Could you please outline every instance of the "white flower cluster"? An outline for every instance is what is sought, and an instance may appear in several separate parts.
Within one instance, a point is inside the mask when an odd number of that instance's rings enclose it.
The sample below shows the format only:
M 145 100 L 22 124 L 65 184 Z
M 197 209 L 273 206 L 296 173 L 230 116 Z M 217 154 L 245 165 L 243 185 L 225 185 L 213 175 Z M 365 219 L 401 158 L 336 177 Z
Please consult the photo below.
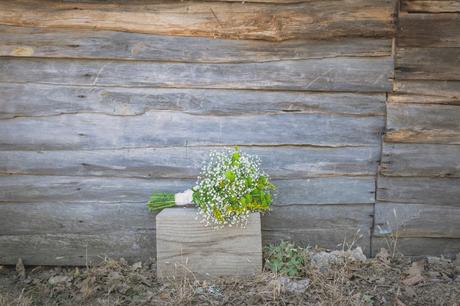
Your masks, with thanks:
M 211 151 L 209 161 L 204 165 L 193 190 L 193 200 L 198 206 L 202 221 L 207 226 L 212 226 L 215 228 L 220 228 L 226 225 L 230 226 L 246 226 L 250 212 L 257 211 L 253 206 L 245 205 L 247 201 L 241 197 L 247 197 L 256 190 L 257 186 L 260 186 L 261 176 L 268 185 L 268 176 L 260 169 L 260 159 L 256 156 L 248 155 L 237 150 L 233 151 L 219 152 Z

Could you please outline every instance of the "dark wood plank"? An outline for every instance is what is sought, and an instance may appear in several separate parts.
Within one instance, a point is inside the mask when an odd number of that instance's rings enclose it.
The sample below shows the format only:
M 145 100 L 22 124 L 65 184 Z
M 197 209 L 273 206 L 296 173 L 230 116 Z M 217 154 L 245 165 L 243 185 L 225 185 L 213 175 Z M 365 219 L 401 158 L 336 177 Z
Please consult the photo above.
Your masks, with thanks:
M 424 80 L 395 80 L 393 88 L 394 91 L 400 94 L 404 94 L 422 96 L 429 96 L 434 98 L 432 99 L 439 99 L 443 98 L 448 101 L 453 100 L 460 100 L 460 81 L 446 81 Z
M 396 79 L 438 80 L 460 80 L 460 72 L 458 68 L 460 65 L 460 47 L 450 47 L 448 48 L 398 48 L 396 54 L 395 75 Z
M 456 178 L 444 178 L 392 177 L 379 176 L 378 181 L 377 196 L 377 200 L 384 202 L 405 203 L 422 204 L 441 205 L 459 207 L 460 189 L 460 179 Z
M 385 141 L 390 142 L 423 143 L 460 144 L 460 107 L 456 105 L 440 105 L 404 104 L 400 103 L 394 104 L 391 103 L 387 105 L 387 127 L 388 131 L 384 137 Z
M 139 261 L 146 261 L 155 257 L 155 230 L 144 230 L 128 231 L 125 230 L 121 231 L 113 231 L 108 233 L 78 234 L 61 234 L 56 232 L 44 234 L 18 235 L 0 235 L 0 264 L 16 265 L 18 258 L 22 258 L 25 265 L 65 265 L 84 266 L 87 264 L 95 264 L 102 261 L 105 257 L 116 259 L 123 258 L 131 263 Z
M 79 202 L 94 202 L 111 204 L 118 203 L 132 203 L 147 202 L 152 192 L 181 192 L 194 186 L 196 180 L 162 179 L 146 179 L 99 177 L 34 176 L 0 176 L 0 203 L 45 202 L 65 204 Z M 281 205 L 298 204 L 341 204 L 374 203 L 374 177 L 325 177 L 319 178 L 288 180 L 272 180 L 277 187 L 274 197 L 274 203 Z
M 432 47 L 436 48 L 443 47 L 460 47 L 460 14 L 414 14 L 400 13 L 399 18 L 399 30 L 397 34 L 397 43 L 399 47 Z
M 403 0 L 401 4 L 401 10 L 408 12 L 419 13 L 449 13 L 460 12 L 460 3 L 456 0 Z
M 291 240 L 306 245 L 324 247 L 334 249 L 341 248 L 345 240 L 345 248 L 355 241 L 355 246 L 358 245 L 362 247 L 365 253 L 369 252 L 370 236 L 370 228 L 372 223 L 373 205 L 319 205 L 307 206 L 298 205 L 292 206 L 274 207 L 272 212 L 262 217 L 262 227 L 264 244 L 276 242 L 282 240 Z
M 377 237 L 391 236 L 396 237 L 417 237 L 422 238 L 426 237 L 435 238 L 460 238 L 460 228 L 458 225 L 460 218 L 460 204 L 456 207 L 451 206 L 429 205 L 421 204 L 391 203 L 377 202 L 375 205 L 375 220 L 374 235 Z
M 383 117 L 360 117 L 329 114 L 295 114 L 289 113 L 277 115 L 215 116 L 205 116 L 171 112 L 149 112 L 136 116 L 110 116 L 99 114 L 81 114 L 44 117 L 20 117 L 12 119 L 0 120 L 0 150 L 60 150 L 132 148 L 176 146 L 219 145 L 279 145 L 284 144 L 330 146 L 336 147 L 345 146 L 377 145 L 380 140 L 378 136 L 381 132 L 383 125 Z
M 133 177 L 142 178 L 196 178 L 204 161 L 208 158 L 209 152 L 217 149 L 213 147 L 166 147 L 164 148 L 150 148 L 76 151 L 0 151 L 0 175 L 9 175 L 13 174 L 28 175 L 97 176 Z M 330 175 L 371 176 L 375 175 L 380 154 L 380 147 L 377 145 L 368 147 L 341 147 L 337 148 L 305 147 L 241 147 L 240 151 L 260 156 L 263 168 L 272 178 L 300 178 L 324 176 Z M 218 148 L 219 152 L 225 148 Z
M 138 115 L 150 111 L 179 111 L 191 114 L 223 115 L 240 114 L 272 114 L 292 112 L 301 113 L 325 113 L 366 116 L 383 115 L 385 111 L 385 94 L 325 93 L 277 91 L 260 91 L 204 89 L 137 88 L 115 87 L 69 86 L 34 84 L 12 84 L 0 83 L 0 95 L 2 99 L 0 106 L 0 118 L 8 118 L 30 116 L 40 116 L 81 113 L 99 113 L 124 116 Z
M 324 38 L 346 36 L 390 36 L 393 32 L 393 16 L 395 1 L 388 0 L 312 1 L 307 4 L 299 3 L 279 5 L 255 3 L 193 2 L 132 3 L 122 2 L 113 4 L 107 3 L 76 3 L 43 1 L 39 4 L 32 0 L 0 2 L 0 24 L 9 25 L 61 28 L 109 30 L 128 32 L 136 32 L 165 35 L 220 37 L 239 39 L 261 39 L 278 41 L 302 37 L 315 38 Z
M 211 38 L 174 36 L 153 35 L 121 32 L 81 30 L 13 27 L 0 25 L 0 56 L 12 56 L 66 58 L 111 59 L 147 60 L 154 61 L 183 62 L 220 63 L 256 62 L 318 58 L 325 58 L 343 56 L 391 56 L 391 40 L 356 37 L 328 40 L 289 40 L 281 42 L 217 39 Z
M 460 177 L 460 145 L 424 144 L 401 144 L 383 143 L 382 160 L 380 166 L 380 173 L 387 176 L 406 176 L 429 177 Z
M 0 70 L 7 72 L 0 74 L 0 82 L 26 82 L 71 85 L 89 85 L 139 87 L 210 88 L 241 89 L 272 89 L 295 90 L 331 91 L 385 92 L 391 89 L 390 79 L 393 74 L 393 61 L 391 57 L 340 57 L 334 58 L 254 63 L 220 64 L 185 63 L 167 63 L 132 61 L 115 61 L 56 59 L 30 58 L 0 58 Z
M 399 252 L 407 256 L 442 256 L 453 257 L 460 252 L 460 239 L 431 238 L 400 238 L 396 243 L 398 252 Z M 372 239 L 373 251 L 373 256 L 375 256 L 381 248 L 386 248 L 390 250 L 388 238 L 378 238 L 376 237 Z

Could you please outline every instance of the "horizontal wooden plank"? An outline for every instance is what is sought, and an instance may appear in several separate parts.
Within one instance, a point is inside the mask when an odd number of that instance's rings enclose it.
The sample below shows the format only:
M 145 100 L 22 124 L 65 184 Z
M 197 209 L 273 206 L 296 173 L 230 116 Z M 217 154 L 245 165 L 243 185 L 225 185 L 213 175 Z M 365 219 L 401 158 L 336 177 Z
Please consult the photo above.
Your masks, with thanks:
M 380 166 L 380 173 L 387 176 L 406 176 L 429 177 L 460 177 L 460 145 L 424 144 L 401 144 L 383 143 L 382 160 Z
M 154 233 L 156 227 L 155 222 L 155 214 L 148 211 L 144 201 L 142 202 L 98 203 L 96 198 L 92 200 L 95 202 L 76 202 L 63 204 L 58 202 L 26 203 L 0 203 L 0 232 L 4 235 L 42 235 L 55 233 L 81 235 L 109 234 L 113 231 L 122 231 L 131 232 L 142 231 Z
M 384 138 L 387 142 L 425 143 L 460 144 L 460 107 L 456 105 L 402 104 L 403 103 L 393 104 L 387 104 L 387 132 Z
M 422 204 L 441 205 L 459 207 L 460 189 L 460 179 L 456 178 L 443 178 L 391 177 L 379 176 L 378 181 L 377 196 L 377 200 L 383 202 L 406 203 Z
M 447 13 L 460 12 L 460 3 L 456 0 L 403 0 L 401 6 L 401 10 L 408 12 L 421 13 Z
M 448 100 L 447 101 L 460 99 L 460 81 L 446 81 L 424 80 L 395 80 L 393 86 L 393 91 L 402 94 L 409 94 L 419 96 L 430 96 L 435 99 L 439 99 L 443 98 Z
M 458 68 L 460 65 L 460 47 L 452 47 L 448 48 L 398 48 L 396 53 L 395 74 L 395 79 L 409 79 L 432 80 L 460 80 L 460 72 Z
M 349 146 L 374 145 L 379 143 L 379 138 L 383 125 L 383 117 L 359 117 L 328 114 L 294 114 L 290 113 L 275 115 L 215 116 L 204 116 L 172 112 L 149 112 L 138 116 L 110 116 L 99 114 L 81 114 L 46 117 L 20 117 L 12 119 L 0 120 L 0 150 L 60 150 L 99 149 L 207 145 L 279 145 L 283 144 L 333 146 Z
M 155 230 L 150 230 L 146 231 L 140 230 L 134 231 L 114 231 L 109 233 L 99 234 L 100 233 L 88 234 L 63 234 L 54 232 L 45 234 L 17 235 L 0 235 L 0 264 L 15 265 L 20 257 L 26 265 L 70 265 L 83 266 L 100 262 L 106 257 L 116 259 L 123 258 L 131 263 L 139 261 L 146 261 L 155 257 Z
M 399 47 L 432 47 L 436 48 L 443 47 L 460 47 L 460 14 L 414 14 L 400 13 L 399 18 L 399 30 L 397 34 L 397 43 Z
M 68 151 L 0 151 L 0 174 L 43 175 L 136 177 L 141 178 L 196 178 L 204 161 L 208 158 L 209 152 L 217 149 L 213 147 L 166 147 L 164 148 L 148 148 L 105 150 Z M 342 147 L 338 148 L 304 147 L 241 147 L 240 151 L 260 156 L 263 168 L 272 178 L 301 178 L 333 175 L 364 176 L 374 176 L 377 168 L 377 163 L 380 157 L 380 147 L 378 145 L 369 147 Z M 219 152 L 225 148 L 219 148 Z
M 460 252 L 460 239 L 431 238 L 402 238 L 397 240 L 396 244 L 398 252 L 408 256 L 439 256 L 443 255 L 451 258 Z M 392 249 L 392 242 L 387 239 L 389 238 L 378 238 L 376 237 L 372 239 L 372 245 L 373 257 L 379 252 L 380 248 Z
M 205 227 L 200 220 L 196 218 L 199 210 L 191 208 L 169 208 L 163 210 L 156 216 L 157 276 L 162 279 L 190 272 L 195 276 L 201 278 L 212 278 L 224 276 L 234 276 L 245 277 L 257 275 L 262 272 L 262 245 L 260 213 L 251 213 L 244 227 L 229 226 L 216 230 L 211 227 Z M 185 265 L 187 269 L 181 269 Z
M 68 203 L 80 202 L 117 203 L 129 203 L 147 202 L 152 192 L 181 192 L 194 186 L 195 180 L 114 178 L 110 177 L 78 177 L 44 176 L 0 176 L 0 203 L 25 202 L 45 202 Z M 374 177 L 325 177 L 318 178 L 287 180 L 272 180 L 277 187 L 274 197 L 274 203 L 278 205 L 301 204 L 341 204 L 374 203 Z
M 328 93 L 277 91 L 260 91 L 205 89 L 136 88 L 116 87 L 70 86 L 35 84 L 12 84 L 0 83 L 0 95 L 2 99 L 0 106 L 0 118 L 13 118 L 19 116 L 40 116 L 64 114 L 72 114 L 80 112 L 127 116 L 143 114 L 148 111 L 179 111 L 191 114 L 226 115 L 237 114 L 271 114 L 291 112 L 312 113 L 327 113 L 364 116 L 383 115 L 385 111 L 385 94 Z
M 302 37 L 315 38 L 326 38 L 344 36 L 390 36 L 393 32 L 393 21 L 394 1 L 386 0 L 320 1 L 311 1 L 306 5 L 302 3 L 278 5 L 255 3 L 193 2 L 139 3 L 135 4 L 124 2 L 114 4 L 106 3 L 74 3 L 49 1 L 42 1 L 39 6 L 34 0 L 0 2 L 0 24 L 9 25 L 60 28 L 107 30 L 167 35 L 220 37 L 236 39 L 261 39 L 278 41 Z
M 20 58 L 0 58 L 0 70 L 8 73 L 0 73 L 0 82 L 26 82 L 71 85 L 89 85 L 139 87 L 209 88 L 242 89 L 271 89 L 294 90 L 334 91 L 383 92 L 391 90 L 390 78 L 393 74 L 393 61 L 391 57 L 365 57 L 361 58 L 347 57 L 254 63 L 211 64 L 195 63 L 175 63 L 131 61 L 74 60 L 70 59 Z
M 349 245 L 355 241 L 355 245 L 360 245 L 366 254 L 369 250 L 370 238 L 370 230 L 372 223 L 373 205 L 329 205 L 303 206 L 274 207 L 273 211 L 262 217 L 262 227 L 264 244 L 278 242 L 281 240 L 289 240 L 297 242 L 304 245 L 317 246 L 335 249 L 340 248 L 344 242 Z
M 448 94 L 440 95 L 423 95 L 401 94 L 392 94 L 388 96 L 388 103 L 405 103 L 428 104 L 437 104 L 456 105 L 460 105 L 460 97 L 453 96 L 453 97 L 448 96 Z M 433 87 L 433 93 L 435 90 Z
M 391 236 L 396 237 L 417 237 L 421 238 L 426 237 L 437 238 L 460 238 L 460 229 L 459 225 L 460 215 L 460 202 L 458 207 L 436 205 L 391 203 L 377 202 L 375 205 L 375 218 L 374 235 L 377 237 Z
M 281 42 L 234 40 L 194 37 L 152 35 L 146 34 L 104 31 L 13 27 L 0 25 L 0 56 L 13 56 L 63 58 L 112 59 L 146 60 L 155 61 L 182 62 L 221 63 L 256 62 L 349 56 L 391 56 L 391 39 L 365 38 L 359 37 L 328 40 L 290 40 Z

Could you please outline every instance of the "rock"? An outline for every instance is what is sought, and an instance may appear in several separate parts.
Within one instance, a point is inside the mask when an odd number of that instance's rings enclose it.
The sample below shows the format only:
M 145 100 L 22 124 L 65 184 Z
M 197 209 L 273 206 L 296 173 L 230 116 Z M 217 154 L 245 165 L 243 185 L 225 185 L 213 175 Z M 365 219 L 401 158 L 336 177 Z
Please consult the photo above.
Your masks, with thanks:
M 49 278 L 48 283 L 51 285 L 56 285 L 58 284 L 70 282 L 72 279 L 72 278 L 68 276 L 64 276 L 58 275 L 57 276 L 53 276 Z
M 16 271 L 20 278 L 23 279 L 27 276 L 26 275 L 25 268 L 23 262 L 21 258 L 18 258 L 18 260 L 16 266 Z
M 135 271 L 142 268 L 142 262 L 137 262 L 135 263 L 131 266 L 131 267 L 133 271 Z
M 422 275 L 423 270 L 424 272 L 425 261 L 423 260 L 419 260 L 421 261 L 413 262 L 411 266 L 406 273 L 409 275 L 401 282 L 407 286 L 412 286 L 424 281 L 424 277 Z
M 358 247 L 353 250 L 343 251 L 334 251 L 329 253 L 324 251 L 313 254 L 310 258 L 312 266 L 322 269 L 327 269 L 331 265 L 337 263 L 342 263 L 346 260 L 364 262 L 368 258 L 364 255 L 361 247 Z
M 308 288 L 310 284 L 310 279 L 306 278 L 299 280 L 294 280 L 287 277 L 280 277 L 279 280 L 281 286 L 281 290 L 284 292 L 294 293 L 299 294 L 303 293 Z

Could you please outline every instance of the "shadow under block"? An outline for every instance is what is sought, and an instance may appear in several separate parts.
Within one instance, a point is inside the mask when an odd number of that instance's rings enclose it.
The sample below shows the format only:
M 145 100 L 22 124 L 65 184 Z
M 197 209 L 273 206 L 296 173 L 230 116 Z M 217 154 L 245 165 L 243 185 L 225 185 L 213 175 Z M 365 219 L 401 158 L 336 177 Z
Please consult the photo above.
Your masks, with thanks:
M 250 215 L 247 226 L 243 228 L 239 227 L 227 227 L 217 230 L 203 225 L 197 217 L 197 210 L 193 208 L 170 208 L 164 210 L 156 216 L 157 266 L 157 273 L 160 278 L 175 276 L 179 274 L 190 272 L 196 277 L 243 276 L 258 274 L 262 269 L 262 248 L 260 215 L 255 213 Z

